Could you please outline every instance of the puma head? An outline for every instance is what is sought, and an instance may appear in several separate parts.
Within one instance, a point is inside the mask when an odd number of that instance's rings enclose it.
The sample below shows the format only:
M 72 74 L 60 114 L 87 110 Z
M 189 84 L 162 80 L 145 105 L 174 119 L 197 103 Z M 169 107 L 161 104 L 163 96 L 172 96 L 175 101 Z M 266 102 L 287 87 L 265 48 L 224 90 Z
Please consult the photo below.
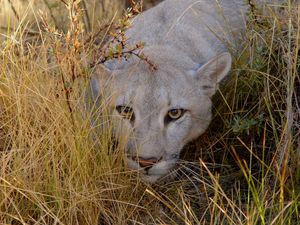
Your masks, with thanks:
M 215 93 L 218 87 L 219 82 L 227 75 L 231 67 L 232 60 L 230 53 L 223 53 L 211 59 L 197 68 L 183 69 L 183 65 L 176 67 L 176 64 L 160 63 L 156 71 L 151 71 L 145 62 L 140 62 L 130 66 L 118 68 L 111 70 L 101 65 L 96 68 L 91 80 L 91 85 L 94 97 L 102 96 L 103 90 L 107 90 L 105 96 L 109 96 L 113 106 L 113 110 L 112 114 L 114 135 L 121 141 L 125 141 L 125 160 L 129 168 L 139 171 L 143 180 L 150 182 L 155 182 L 169 174 L 179 161 L 180 152 L 187 143 L 201 135 L 207 128 L 211 120 L 211 111 L 212 105 L 211 98 Z

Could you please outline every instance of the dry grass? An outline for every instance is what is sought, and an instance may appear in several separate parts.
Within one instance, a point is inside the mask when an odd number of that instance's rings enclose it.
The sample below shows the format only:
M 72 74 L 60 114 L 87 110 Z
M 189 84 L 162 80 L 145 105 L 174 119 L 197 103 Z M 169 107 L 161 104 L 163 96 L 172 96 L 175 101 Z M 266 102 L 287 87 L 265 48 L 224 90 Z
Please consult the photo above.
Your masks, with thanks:
M 1 37 L 0 60 L 0 224 L 194 224 L 295 224 L 299 221 L 300 173 L 299 167 L 300 157 L 300 110 L 299 105 L 300 91 L 299 62 L 300 8 L 289 4 L 276 11 L 274 6 L 267 7 L 263 17 L 258 10 L 250 23 L 244 51 L 237 57 L 232 75 L 215 98 L 215 118 L 208 131 L 198 140 L 190 145 L 184 153 L 178 179 L 169 184 L 148 186 L 140 181 L 135 173 L 126 169 L 122 160 L 122 146 L 114 146 L 111 136 L 111 128 L 107 107 L 101 107 L 96 115 L 101 115 L 99 126 L 91 126 L 92 113 L 83 111 L 84 93 L 91 71 L 83 60 L 82 55 L 90 56 L 93 52 L 92 44 L 83 45 L 90 35 L 122 13 L 123 1 L 103 1 L 103 5 L 95 1 L 85 1 L 88 6 L 88 20 L 85 13 L 74 14 L 69 19 L 69 11 L 61 2 L 34 0 L 28 6 L 27 1 L 13 1 L 1 0 L 0 5 Z M 106 29 L 100 32 L 96 43 L 101 45 Z M 44 12 L 41 19 L 37 9 Z

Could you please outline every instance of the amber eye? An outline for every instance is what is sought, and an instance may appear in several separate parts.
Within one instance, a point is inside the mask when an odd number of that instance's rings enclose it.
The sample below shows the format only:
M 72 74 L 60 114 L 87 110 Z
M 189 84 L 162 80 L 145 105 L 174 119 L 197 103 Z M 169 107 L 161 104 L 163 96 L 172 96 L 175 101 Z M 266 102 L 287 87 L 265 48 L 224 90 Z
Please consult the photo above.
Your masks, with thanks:
M 125 106 L 116 106 L 116 109 L 121 116 L 125 119 L 132 120 L 134 120 L 134 116 L 133 109 L 129 107 Z
M 182 109 L 171 109 L 170 111 L 169 109 L 167 116 L 168 116 L 170 120 L 175 120 L 179 119 L 183 115 L 185 111 Z

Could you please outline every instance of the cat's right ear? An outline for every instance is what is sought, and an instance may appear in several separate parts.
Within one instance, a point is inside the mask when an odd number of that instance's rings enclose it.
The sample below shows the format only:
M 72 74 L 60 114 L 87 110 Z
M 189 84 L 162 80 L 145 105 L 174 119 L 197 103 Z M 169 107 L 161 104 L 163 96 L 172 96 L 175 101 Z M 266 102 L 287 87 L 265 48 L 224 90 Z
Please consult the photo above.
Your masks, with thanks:
M 94 71 L 91 77 L 90 85 L 91 87 L 93 99 L 96 101 L 103 93 L 104 90 L 107 86 L 112 74 L 111 70 L 102 65 L 97 65 L 94 69 Z
M 205 93 L 210 97 L 212 97 L 215 93 L 217 89 L 220 82 L 226 77 L 229 72 L 231 68 L 232 60 L 231 54 L 229 52 L 225 52 L 213 58 L 203 65 L 196 71 L 195 75 L 194 75 L 196 79 L 202 87 L 204 92 Z

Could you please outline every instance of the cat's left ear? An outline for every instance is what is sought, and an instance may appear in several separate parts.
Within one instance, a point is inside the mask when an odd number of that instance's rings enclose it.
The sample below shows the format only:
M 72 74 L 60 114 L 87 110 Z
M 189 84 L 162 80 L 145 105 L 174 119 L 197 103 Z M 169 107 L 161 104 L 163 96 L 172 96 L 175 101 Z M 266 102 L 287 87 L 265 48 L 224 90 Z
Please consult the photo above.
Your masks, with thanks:
M 91 86 L 93 99 L 96 101 L 103 93 L 104 91 L 104 89 L 107 85 L 111 77 L 112 73 L 109 69 L 102 65 L 98 65 L 95 69 L 94 73 L 92 75 L 90 83 Z
M 214 95 L 218 87 L 218 85 L 228 74 L 231 68 L 232 62 L 232 58 L 230 53 L 226 52 L 225 52 L 213 58 L 206 63 L 197 70 L 195 74 L 195 78 L 199 81 L 201 86 L 203 89 L 204 93 L 211 97 Z

